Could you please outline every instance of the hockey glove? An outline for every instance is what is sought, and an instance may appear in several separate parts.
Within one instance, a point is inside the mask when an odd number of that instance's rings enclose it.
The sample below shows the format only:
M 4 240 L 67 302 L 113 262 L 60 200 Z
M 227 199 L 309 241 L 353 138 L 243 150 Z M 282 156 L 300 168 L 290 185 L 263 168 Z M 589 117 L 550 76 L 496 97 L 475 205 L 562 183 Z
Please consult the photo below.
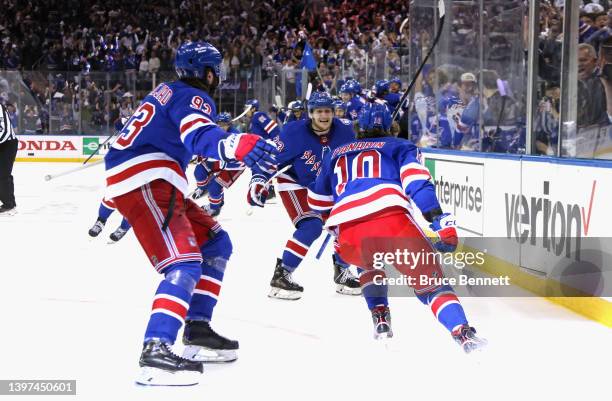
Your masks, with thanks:
M 247 195 L 247 200 L 249 204 L 253 206 L 264 207 L 265 202 L 267 198 L 269 191 L 269 185 L 267 185 L 267 181 L 264 176 L 258 175 L 254 175 L 251 179 L 249 187 L 249 191 Z
M 234 159 L 245 163 L 248 167 L 252 168 L 256 166 L 266 173 L 273 173 L 276 169 L 276 156 L 278 152 L 276 145 L 272 142 L 265 141 L 259 135 L 244 133 L 246 134 L 233 134 L 221 141 L 221 145 L 222 151 L 220 152 L 224 157 L 225 161 L 230 161 Z
M 456 230 L 456 224 L 455 217 L 449 213 L 445 213 L 435 217 L 429 227 L 435 232 L 436 232 L 440 239 L 438 242 L 434 243 L 434 247 L 441 252 L 452 252 L 456 249 L 458 242 L 458 238 Z

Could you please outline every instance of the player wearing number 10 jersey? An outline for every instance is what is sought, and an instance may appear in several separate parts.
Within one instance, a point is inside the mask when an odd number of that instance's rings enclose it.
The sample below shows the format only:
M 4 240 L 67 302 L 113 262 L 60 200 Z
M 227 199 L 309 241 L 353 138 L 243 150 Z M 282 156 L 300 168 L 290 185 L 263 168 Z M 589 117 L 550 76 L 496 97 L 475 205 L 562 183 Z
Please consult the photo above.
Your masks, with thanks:
M 193 154 L 226 162 L 243 162 L 249 167 L 258 166 L 268 172 L 275 168 L 274 156 L 277 152 L 275 146 L 252 134 L 230 134 L 216 125 L 216 107 L 211 97 L 219 82 L 222 57 L 216 48 L 205 42 L 189 42 L 178 48 L 175 65 L 180 80 L 161 84 L 145 98 L 125 125 L 105 158 L 106 167 L 107 195 L 132 226 L 135 234 L 155 270 L 165 277 L 157 288 L 144 339 L 144 345 L 140 360 L 141 373 L 136 382 L 146 385 L 185 385 L 196 384 L 202 371 L 202 361 L 228 361 L 236 359 L 237 342 L 218 335 L 210 327 L 213 309 L 217 301 L 227 262 L 232 252 L 232 245 L 228 235 L 213 218 L 186 196 L 187 190 L 186 167 Z M 184 358 L 174 354 L 171 349 L 183 322 L 185 326 L 183 341 L 186 346 Z
M 397 260 L 391 264 L 405 276 L 421 302 L 430 307 L 436 317 L 452 334 L 467 353 L 484 345 L 484 340 L 477 338 L 474 329 L 469 326 L 462 307 L 452 288 L 435 282 L 443 276 L 435 250 L 446 252 L 454 251 L 458 242 L 454 218 L 451 214 L 442 212 L 427 168 L 421 164 L 419 150 L 410 142 L 390 136 L 391 115 L 386 105 L 374 102 L 366 104 L 360 111 L 358 140 L 336 148 L 324 162 L 321 173 L 309 189 L 308 200 L 312 208 L 324 212 L 332 211 L 325 225 L 337 229 L 340 256 L 348 262 L 366 269 L 359 277 L 363 294 L 372 313 L 375 329 L 375 339 L 392 336 L 384 272 L 380 255 L 408 252 L 416 258 L 416 265 Z M 441 240 L 432 245 L 415 221 L 409 199 L 415 203 Z

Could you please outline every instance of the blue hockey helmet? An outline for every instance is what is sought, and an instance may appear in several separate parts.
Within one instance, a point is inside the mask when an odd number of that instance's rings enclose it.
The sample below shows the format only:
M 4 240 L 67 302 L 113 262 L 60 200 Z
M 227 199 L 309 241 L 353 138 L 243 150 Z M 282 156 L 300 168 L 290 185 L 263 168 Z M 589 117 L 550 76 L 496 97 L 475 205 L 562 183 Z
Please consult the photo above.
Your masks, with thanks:
M 394 83 L 399 85 L 401 89 L 401 87 L 402 83 L 400 78 L 398 77 L 393 77 L 393 78 L 389 80 L 389 84 Z
M 245 104 L 245 108 L 250 106 L 250 108 L 256 111 L 259 110 L 260 104 L 259 106 L 259 101 L 256 99 L 249 99 Z
M 354 93 L 354 89 L 349 81 L 348 83 L 344 83 L 340 88 L 340 93 L 345 93 L 352 94 Z
M 222 55 L 214 46 L 206 42 L 199 41 L 185 43 L 179 47 L 176 54 L 175 63 L 175 68 L 177 75 L 181 78 L 190 77 L 203 78 L 207 67 L 211 69 L 218 78 L 222 81 L 221 72 Z
M 339 109 L 341 109 L 345 111 L 346 113 L 347 108 L 347 104 L 344 102 L 340 100 L 337 100 L 333 102 L 333 106 L 334 110 Z
M 375 96 L 378 97 L 383 97 L 389 90 L 389 81 L 385 80 L 377 80 L 375 83 L 374 88 Z
M 288 109 L 292 111 L 299 111 L 304 110 L 304 106 L 302 102 L 300 100 L 296 100 L 291 102 L 288 104 Z
M 391 114 L 387 106 L 384 103 L 374 102 L 372 103 L 366 103 L 362 108 L 359 115 L 358 122 L 360 131 L 369 131 L 375 129 L 381 129 L 386 132 L 390 129 L 392 121 Z
M 360 84 L 357 80 L 353 79 L 349 80 L 351 81 L 347 81 L 347 84 L 349 84 L 353 93 L 358 94 L 359 94 L 362 92 L 362 88 Z
M 228 112 L 221 112 L 217 117 L 217 123 L 224 123 L 228 124 L 231 123 L 232 118 L 230 113 Z
M 308 111 L 311 112 L 319 108 L 328 108 L 333 109 L 333 100 L 330 95 L 326 92 L 313 92 L 308 102 Z

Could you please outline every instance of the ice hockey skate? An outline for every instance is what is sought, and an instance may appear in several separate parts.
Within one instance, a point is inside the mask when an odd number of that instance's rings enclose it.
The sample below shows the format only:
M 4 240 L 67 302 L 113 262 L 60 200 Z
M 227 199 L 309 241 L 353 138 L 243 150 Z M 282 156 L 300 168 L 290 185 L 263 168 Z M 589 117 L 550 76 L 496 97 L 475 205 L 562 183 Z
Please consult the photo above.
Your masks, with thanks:
M 89 236 L 94 237 L 96 237 L 101 233 L 105 226 L 105 222 L 99 219 L 98 219 L 88 232 Z
M 118 227 L 109 237 L 110 241 L 108 242 L 111 244 L 115 243 L 122 239 L 124 237 L 128 230 Z
M 332 255 L 334 267 L 334 281 L 336 285 L 336 292 L 340 294 L 347 295 L 361 295 L 361 289 L 360 284 L 358 278 L 353 275 L 348 266 L 342 266 L 337 260 L 335 255 Z
M 183 358 L 173 353 L 171 349 L 171 345 L 156 339 L 147 342 L 143 348 L 139 363 L 141 370 L 136 382 L 141 385 L 162 386 L 185 386 L 198 384 L 203 370 L 203 366 L 201 362 L 193 361 Z
M 391 326 L 391 321 L 390 310 L 388 306 L 380 305 L 372 309 L 372 316 L 374 327 L 374 340 L 380 340 L 394 337 Z
M 222 202 L 218 207 L 214 208 L 209 204 L 206 204 L 202 206 L 202 209 L 206 211 L 206 213 L 210 215 L 211 217 L 215 217 L 219 215 L 223 206 L 224 202 Z
M 198 187 L 191 195 L 192 199 L 196 200 L 201 198 L 208 194 L 208 193 L 207 189 Z
M 210 322 L 204 321 L 196 321 L 188 320 L 185 324 L 183 339 L 185 346 L 183 357 L 195 361 L 209 363 L 231 362 L 237 359 L 237 351 L 239 347 L 238 341 L 228 339 L 215 332 L 210 326 Z
M 488 344 L 487 340 L 476 336 L 476 330 L 465 323 L 464 325 L 453 331 L 452 334 L 453 339 L 461 346 L 465 353 L 470 354 L 472 351 L 481 350 Z
M 6 207 L 3 205 L 1 206 L 0 207 L 0 216 L 12 216 L 17 214 L 17 210 L 16 206 L 12 207 Z
M 274 298 L 288 300 L 296 300 L 301 298 L 304 289 L 292 279 L 291 273 L 283 268 L 282 261 L 281 259 L 277 259 L 277 263 L 275 269 L 273 277 L 270 283 L 271 289 L 269 295 L 270 298 Z

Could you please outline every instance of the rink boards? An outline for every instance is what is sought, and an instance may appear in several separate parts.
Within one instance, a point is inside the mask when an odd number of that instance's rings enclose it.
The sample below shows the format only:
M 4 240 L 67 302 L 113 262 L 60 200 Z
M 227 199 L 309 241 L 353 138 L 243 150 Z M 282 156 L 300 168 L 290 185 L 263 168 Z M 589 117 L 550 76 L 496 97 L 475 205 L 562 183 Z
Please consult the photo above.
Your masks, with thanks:
M 108 145 L 103 143 L 109 136 L 52 135 L 18 135 L 19 143 L 17 157 L 17 161 L 44 162 L 81 162 L 85 160 L 94 153 L 96 153 L 92 160 L 99 159 L 98 155 L 105 155 L 108 149 Z
M 612 276 L 610 269 L 612 258 L 612 242 L 609 225 L 611 208 L 609 201 L 612 195 L 612 161 L 574 160 L 544 157 L 505 155 L 428 149 L 424 151 L 424 160 L 436 184 L 436 192 L 444 210 L 454 212 L 465 248 L 485 251 L 487 258 L 481 269 L 495 275 L 511 275 L 513 283 L 611 327 L 612 321 Z

